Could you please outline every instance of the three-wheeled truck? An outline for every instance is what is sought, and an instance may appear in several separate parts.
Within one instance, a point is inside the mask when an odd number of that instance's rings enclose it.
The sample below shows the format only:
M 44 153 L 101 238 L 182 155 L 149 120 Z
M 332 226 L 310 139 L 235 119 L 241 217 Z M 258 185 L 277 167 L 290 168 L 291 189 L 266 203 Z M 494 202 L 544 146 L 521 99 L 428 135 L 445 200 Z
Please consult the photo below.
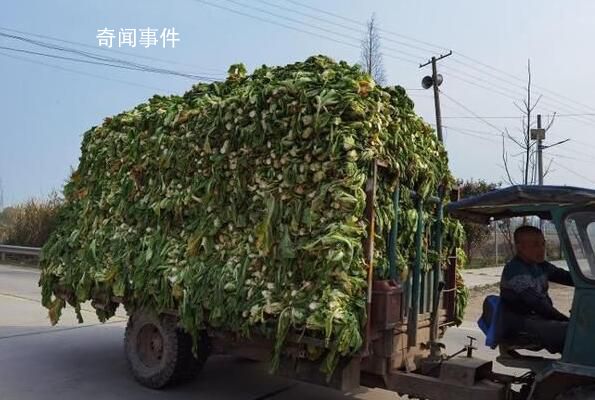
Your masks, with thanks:
M 406 279 L 400 280 L 397 275 L 394 244 L 398 229 L 396 220 L 392 224 L 388 249 L 391 279 L 377 280 L 373 278 L 372 256 L 375 242 L 368 240 L 365 244 L 369 270 L 368 317 L 365 333 L 365 343 L 358 355 L 342 360 L 329 381 L 321 371 L 318 364 L 307 359 L 306 346 L 325 346 L 322 340 L 305 336 L 289 335 L 278 373 L 296 379 L 332 387 L 342 391 L 350 391 L 360 386 L 378 387 L 415 397 L 437 400 L 458 399 L 479 399 L 492 400 L 515 399 L 548 400 L 595 399 L 595 190 L 549 186 L 514 186 L 474 197 L 452 202 L 443 210 L 440 198 L 425 199 L 436 203 L 437 223 L 432 228 L 434 249 L 441 251 L 441 222 L 444 211 L 455 217 L 482 223 L 509 217 L 536 216 L 555 224 L 562 249 L 576 287 L 565 347 L 561 358 L 555 360 L 538 357 L 503 355 L 496 360 L 506 366 L 526 368 L 528 372 L 517 377 L 493 372 L 492 362 L 473 357 L 473 342 L 449 357 L 439 340 L 446 328 L 454 324 L 456 257 L 449 257 L 448 265 L 434 264 L 430 269 L 422 268 L 422 242 L 425 230 L 423 219 L 418 220 L 416 236 L 417 256 Z M 269 361 L 273 342 L 263 337 L 242 338 L 232 333 L 208 328 L 201 332 L 197 347 L 193 353 L 191 337 L 180 329 L 175 311 L 157 316 L 152 310 L 127 308 L 130 318 L 126 329 L 125 350 L 132 373 L 139 382 L 153 388 L 161 388 L 172 382 L 195 377 L 210 354 L 229 354 L 260 361 Z M 366 187 L 368 205 L 374 204 L 377 169 L 383 165 L 375 165 Z M 370 233 L 374 231 L 374 209 L 370 205 L 366 210 Z M 95 301 L 95 307 L 113 307 L 127 300 L 113 297 L 106 305 Z M 395 210 L 399 211 L 399 187 L 393 195 Z M 423 209 L 423 201 L 413 193 L 419 211 Z M 535 343 L 529 343 L 529 348 L 535 348 Z M 499 310 L 490 310 L 493 316 Z

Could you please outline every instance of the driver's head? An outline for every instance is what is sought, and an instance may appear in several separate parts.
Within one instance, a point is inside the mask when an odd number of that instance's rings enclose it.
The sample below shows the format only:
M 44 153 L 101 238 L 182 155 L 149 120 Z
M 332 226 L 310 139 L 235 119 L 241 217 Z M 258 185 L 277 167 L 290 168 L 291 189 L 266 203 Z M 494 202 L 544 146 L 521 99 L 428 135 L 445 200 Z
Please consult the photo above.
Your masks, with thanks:
M 514 231 L 514 239 L 517 256 L 518 256 L 525 261 L 531 263 L 541 263 L 545 261 L 545 240 L 543 234 L 540 229 L 532 226 L 521 226 Z

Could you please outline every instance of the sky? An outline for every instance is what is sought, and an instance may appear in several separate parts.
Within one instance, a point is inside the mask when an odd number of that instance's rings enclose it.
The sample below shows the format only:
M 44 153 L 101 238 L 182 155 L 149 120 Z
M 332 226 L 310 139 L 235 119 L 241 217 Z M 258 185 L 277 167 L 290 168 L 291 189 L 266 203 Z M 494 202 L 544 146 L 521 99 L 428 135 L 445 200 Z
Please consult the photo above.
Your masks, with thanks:
M 478 2 L 471 0 L 427 1 L 355 0 L 225 0 L 125 1 L 23 0 L 4 3 L 0 19 L 0 184 L 4 207 L 33 198 L 43 198 L 53 191 L 60 192 L 72 169 L 77 167 L 83 133 L 107 117 L 129 109 L 157 94 L 183 94 L 197 78 L 116 68 L 42 56 L 33 52 L 76 58 L 81 56 L 44 48 L 6 35 L 28 38 L 71 49 L 211 79 L 224 79 L 228 66 L 242 61 L 250 71 L 261 65 L 286 65 L 319 53 L 353 63 L 359 62 L 361 36 L 366 22 L 374 12 L 381 31 L 381 43 L 388 84 L 405 86 L 416 105 L 416 110 L 428 123 L 435 123 L 432 90 L 422 90 L 420 81 L 431 70 L 427 67 L 420 69 L 418 64 L 451 50 L 454 54 L 440 61 L 437 67 L 445 80 L 440 87 L 445 141 L 453 174 L 460 179 L 484 179 L 490 182 L 507 182 L 502 158 L 502 131 L 519 138 L 522 114 L 515 104 L 522 105 L 527 78 L 527 62 L 530 58 L 534 99 L 543 94 L 533 114 L 558 115 L 547 134 L 546 146 L 570 138 L 568 142 L 544 150 L 545 167 L 550 167 L 544 183 L 595 188 L 595 169 L 591 168 L 595 146 L 595 105 L 591 104 L 595 95 L 590 38 L 595 37 L 595 2 L 584 0 L 566 2 L 543 0 Z M 117 38 L 111 49 L 98 46 L 98 29 L 148 29 L 175 29 L 181 41 L 148 47 L 117 47 Z M 521 151 L 508 139 L 505 144 L 513 180 L 521 180 L 514 155 Z

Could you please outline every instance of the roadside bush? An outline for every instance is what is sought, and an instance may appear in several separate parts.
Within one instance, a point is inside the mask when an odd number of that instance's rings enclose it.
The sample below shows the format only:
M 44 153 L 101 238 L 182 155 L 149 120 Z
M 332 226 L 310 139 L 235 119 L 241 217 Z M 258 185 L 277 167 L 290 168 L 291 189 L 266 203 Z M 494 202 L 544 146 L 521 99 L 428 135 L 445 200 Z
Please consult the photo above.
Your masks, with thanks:
M 0 219 L 0 242 L 10 245 L 15 245 L 37 247 L 42 247 L 55 227 L 56 217 L 62 204 L 62 200 L 56 193 L 52 193 L 46 200 L 31 199 L 23 203 L 13 207 L 7 208 L 2 211 Z

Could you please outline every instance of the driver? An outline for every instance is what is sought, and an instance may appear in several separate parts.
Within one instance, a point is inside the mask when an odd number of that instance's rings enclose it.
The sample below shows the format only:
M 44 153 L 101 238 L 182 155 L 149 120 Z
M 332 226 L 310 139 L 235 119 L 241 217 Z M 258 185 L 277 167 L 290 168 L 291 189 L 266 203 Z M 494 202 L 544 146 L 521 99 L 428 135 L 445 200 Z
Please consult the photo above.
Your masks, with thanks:
M 568 317 L 555 308 L 548 293 L 549 281 L 570 286 L 574 286 L 569 272 L 545 261 L 545 239 L 540 229 L 532 226 L 521 226 L 514 231 L 514 239 L 516 255 L 505 265 L 500 284 L 500 295 L 503 307 L 502 323 L 505 328 L 507 337 L 513 338 L 520 333 L 525 333 L 540 340 L 538 344 L 552 353 L 561 353 L 563 349 L 568 325 Z

